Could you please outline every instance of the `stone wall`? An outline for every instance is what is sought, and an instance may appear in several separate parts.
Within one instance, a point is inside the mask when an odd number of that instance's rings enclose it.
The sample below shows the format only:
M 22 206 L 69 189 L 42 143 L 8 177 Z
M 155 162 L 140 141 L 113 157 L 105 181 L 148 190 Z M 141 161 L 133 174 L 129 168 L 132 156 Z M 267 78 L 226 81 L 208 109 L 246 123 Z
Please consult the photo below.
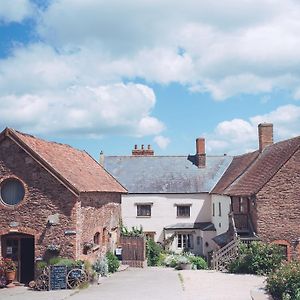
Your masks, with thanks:
M 264 241 L 271 242 L 275 242 L 287 246 L 288 255 L 292 257 L 300 257 L 299 248 L 300 228 L 299 224 L 300 212 L 300 150 L 298 150 L 276 174 L 258 193 L 256 201 L 258 215 L 257 216 L 257 226 L 258 234 Z
M 119 241 L 119 227 L 121 216 L 121 194 L 117 193 L 95 193 L 84 193 L 80 195 L 81 205 L 78 212 L 81 216 L 80 220 L 81 224 L 78 231 L 79 237 L 78 241 L 79 243 L 78 247 L 81 251 L 80 255 L 81 259 L 94 260 L 101 255 L 103 255 L 108 251 L 114 251 Z M 83 252 L 85 243 L 94 243 L 94 247 L 93 248 Z M 98 236 L 98 243 L 93 241 L 96 233 Z
M 8 138 L 1 141 L 0 154 L 0 183 L 7 178 L 15 177 L 21 181 L 25 188 L 25 197 L 17 206 L 10 206 L 4 205 L 0 200 L 0 236 L 15 231 L 21 233 L 27 233 L 35 236 L 35 257 L 43 257 L 48 245 L 53 244 L 60 245 L 62 249 L 60 254 L 67 257 L 76 258 L 76 253 L 75 249 L 76 243 L 76 237 L 73 235 L 65 235 L 65 230 L 76 230 L 76 212 L 75 205 L 78 198 L 34 160 L 21 148 Z M 50 226 L 47 222 L 48 216 L 58 214 L 58 224 Z

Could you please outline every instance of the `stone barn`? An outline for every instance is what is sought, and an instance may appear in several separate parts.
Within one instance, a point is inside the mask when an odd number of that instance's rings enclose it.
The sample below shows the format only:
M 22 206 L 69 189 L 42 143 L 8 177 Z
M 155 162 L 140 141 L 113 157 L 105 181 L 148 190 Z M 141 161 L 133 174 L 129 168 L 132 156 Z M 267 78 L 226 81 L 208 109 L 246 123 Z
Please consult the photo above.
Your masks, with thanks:
M 121 194 L 127 191 L 87 153 L 73 148 L 68 145 L 45 141 L 30 135 L 6 128 L 0 135 L 0 257 L 12 258 L 17 266 L 17 280 L 23 283 L 28 282 L 34 278 L 35 262 L 57 254 L 67 258 L 92 260 L 109 250 L 114 250 L 118 242 L 119 232 Z

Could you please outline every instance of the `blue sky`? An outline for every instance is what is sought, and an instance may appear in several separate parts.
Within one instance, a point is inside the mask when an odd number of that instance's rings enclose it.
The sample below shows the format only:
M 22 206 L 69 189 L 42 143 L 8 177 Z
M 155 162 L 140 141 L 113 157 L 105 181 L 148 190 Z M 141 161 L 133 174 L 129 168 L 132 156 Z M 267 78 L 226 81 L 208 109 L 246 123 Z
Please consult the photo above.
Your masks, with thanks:
M 300 5 L 297 1 L 265 0 L 224 0 L 221 6 L 218 1 L 198 0 L 181 1 L 135 0 L 122 1 L 86 0 L 0 0 L 0 124 L 2 128 L 8 126 L 50 140 L 66 143 L 89 152 L 97 159 L 101 149 L 108 155 L 129 155 L 134 144 L 151 144 L 157 155 L 193 154 L 195 150 L 195 138 L 201 136 L 206 137 L 207 154 L 236 154 L 257 149 L 257 124 L 263 122 L 274 122 L 275 141 L 300 135 Z

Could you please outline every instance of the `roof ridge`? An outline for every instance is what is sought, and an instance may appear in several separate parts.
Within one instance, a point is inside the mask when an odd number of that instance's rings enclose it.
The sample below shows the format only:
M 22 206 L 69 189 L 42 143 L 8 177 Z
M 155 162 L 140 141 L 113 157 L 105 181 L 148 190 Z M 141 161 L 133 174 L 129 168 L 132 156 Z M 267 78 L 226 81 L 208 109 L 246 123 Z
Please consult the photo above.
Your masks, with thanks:
M 83 152 L 89 156 L 96 164 L 104 170 L 107 175 L 116 181 L 127 191 L 127 189 L 120 183 L 118 179 L 112 176 L 98 161 L 90 155 L 87 151 L 83 150 Z
M 279 171 L 291 158 L 300 148 L 300 142 L 295 148 L 295 150 L 291 152 L 291 153 L 288 157 L 288 158 L 283 161 L 278 168 L 274 174 L 270 176 L 270 177 L 266 182 L 262 184 L 260 188 L 259 188 L 255 191 L 255 195 L 257 193 L 271 180 Z M 300 136 L 296 136 L 298 137 L 292 138 L 281 142 L 287 142 L 297 138 L 300 140 Z M 270 146 L 272 146 L 271 144 Z
M 191 154 L 185 155 L 105 155 L 105 154 L 103 155 L 107 158 L 110 157 L 118 157 L 139 158 L 143 157 L 142 158 L 148 157 L 146 158 L 164 157 L 180 157 L 189 158 L 187 157 Z M 206 155 L 206 157 L 214 157 L 218 158 L 227 157 L 235 157 L 232 155 Z M 192 156 L 196 155 L 194 154 L 195 155 L 190 155 Z
M 252 160 L 247 166 L 244 170 L 242 170 L 240 174 L 223 189 L 224 191 L 225 192 L 227 188 L 228 188 L 237 180 L 247 172 L 248 170 L 254 163 L 257 159 L 258 159 L 259 155 L 258 153 L 257 157 Z M 243 154 L 243 155 L 234 156 L 233 160 L 235 157 L 239 157 L 239 158 L 243 156 L 252 155 L 256 152 L 260 151 L 258 150 L 251 152 Z M 226 169 L 224 173 L 228 170 Z M 233 161 L 232 159 L 232 161 L 231 164 Z
M 244 172 L 241 173 L 240 176 L 236 177 L 234 181 L 224 189 L 225 193 L 230 194 L 236 194 L 241 189 L 241 185 L 245 184 L 245 180 L 248 181 L 253 179 L 255 173 L 255 181 L 252 188 L 248 188 L 242 192 L 247 193 L 250 195 L 258 193 L 278 172 L 300 148 L 300 136 L 295 137 L 275 143 L 270 145 L 263 149 L 263 151 L 258 153 L 258 155 L 247 167 Z M 264 162 L 269 158 L 275 156 L 277 161 L 273 161 L 271 167 L 267 167 L 268 171 L 265 170 L 262 174 L 256 172 L 261 172 L 263 167 Z
M 17 138 L 19 142 L 18 144 L 20 143 L 26 146 L 27 150 L 26 152 L 31 156 L 51 174 L 60 181 L 66 186 L 71 189 L 77 194 L 79 194 L 79 190 L 67 179 L 63 176 L 62 175 L 56 168 L 38 153 L 32 149 L 31 148 L 28 144 L 19 137 L 16 133 L 23 134 L 11 128 L 7 128 L 9 134 L 10 132 L 13 134 L 13 138 Z M 24 146 L 20 145 L 19 146 L 24 149 Z
M 10 130 L 19 134 L 23 135 L 23 136 L 32 138 L 43 142 L 49 144 L 55 144 L 57 145 L 69 147 L 77 151 L 81 152 L 85 151 L 80 149 L 74 148 L 74 147 L 70 145 L 65 143 L 61 143 L 54 141 L 49 141 L 34 135 L 22 132 L 18 130 L 16 130 L 12 128 L 7 128 Z

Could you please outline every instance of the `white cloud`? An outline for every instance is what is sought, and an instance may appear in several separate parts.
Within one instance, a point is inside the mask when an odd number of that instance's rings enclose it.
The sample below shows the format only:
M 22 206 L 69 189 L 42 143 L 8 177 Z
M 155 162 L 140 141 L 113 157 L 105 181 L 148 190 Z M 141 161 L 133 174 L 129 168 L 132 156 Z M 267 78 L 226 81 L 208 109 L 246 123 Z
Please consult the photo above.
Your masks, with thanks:
M 46 8 L 40 11 L 37 19 L 37 31 L 42 41 L 28 46 L 17 46 L 7 58 L 0 60 L 0 98 L 3 111 L 10 112 L 9 101 L 17 107 L 23 107 L 25 113 L 23 125 L 41 131 L 51 131 L 84 132 L 96 134 L 120 131 L 132 135 L 160 135 L 165 125 L 151 114 L 155 104 L 155 94 L 147 87 L 147 82 L 156 82 L 162 84 L 177 82 L 187 87 L 194 92 L 208 92 L 217 100 L 223 100 L 238 94 L 267 94 L 277 89 L 291 91 L 295 99 L 299 99 L 300 71 L 300 3 L 292 0 L 225 0 L 220 4 L 210 0 L 184 2 L 177 0 L 151 0 L 142 1 L 130 0 L 125 3 L 115 0 L 54 0 Z M 244 148 L 251 149 L 254 139 L 252 120 L 233 120 L 219 124 L 214 135 L 219 138 L 221 132 L 234 138 L 246 139 Z M 33 13 L 33 5 L 27 0 L 2 0 L 0 4 L 0 20 L 4 22 L 21 21 Z M 214 138 L 211 146 L 226 149 L 227 142 Z M 17 124 L 8 114 L 4 115 L 2 123 Z M 137 78 L 143 78 L 146 83 L 142 85 L 122 82 L 133 82 Z M 286 129 L 280 129 L 279 136 L 286 136 Z M 232 129 L 239 125 L 240 134 Z M 64 119 L 63 124 L 58 118 Z
M 251 123 L 255 125 L 261 123 L 266 122 L 274 124 L 274 129 L 277 139 L 284 139 L 292 137 L 298 136 L 300 131 L 300 106 L 292 105 L 286 105 L 277 108 L 277 109 L 267 114 L 257 116 L 250 118 Z
M 152 90 L 145 86 L 136 84 L 128 84 L 115 84 L 103 86 L 91 87 L 75 86 L 63 92 L 49 90 L 39 94 L 10 95 L 0 97 L 0 122 L 2 126 L 10 125 L 9 126 L 36 133 L 66 133 L 76 135 L 86 134 L 93 136 L 118 133 L 136 136 L 153 135 L 158 134 L 164 129 L 164 125 L 160 121 L 153 117 L 149 116 L 151 110 L 155 102 L 155 98 Z
M 275 142 L 293 137 L 298 136 L 300 131 L 300 106 L 292 105 L 279 106 L 276 110 L 275 110 L 263 115 L 259 115 L 249 118 L 249 120 L 235 119 L 228 121 L 224 121 L 218 124 L 213 133 L 206 135 L 208 152 L 215 154 L 225 153 L 234 154 L 239 154 L 252 151 L 258 148 L 258 131 L 257 126 L 261 123 L 273 123 L 274 129 L 274 136 Z
M 160 147 L 158 148 L 165 149 L 166 149 L 171 141 L 170 140 L 169 138 L 161 135 L 157 135 L 159 136 L 155 136 L 153 140 L 154 140 L 154 142 Z
M 43 39 L 60 49 L 79 49 L 90 48 L 88 56 L 103 58 L 107 63 L 103 70 L 109 76 L 114 76 L 116 72 L 121 77 L 132 78 L 141 77 L 147 80 L 165 84 L 172 82 L 178 82 L 188 86 L 193 92 L 209 92 L 217 100 L 222 100 L 241 93 L 253 94 L 272 92 L 276 88 L 291 90 L 297 99 L 300 80 L 300 52 L 300 4 L 295 0 L 261 0 L 247 1 L 226 0 L 220 5 L 208 0 L 200 1 L 192 0 L 185 2 L 174 0 L 140 2 L 133 0 L 127 1 L 125 5 L 116 0 L 110 1 L 88 0 L 55 0 L 41 15 L 38 30 Z M 86 22 L 77 22 L 82 19 Z
M 15 22 L 22 22 L 25 18 L 29 17 L 33 14 L 34 10 L 33 6 L 29 0 L 1 0 L 0 3 L 0 23 L 2 22 L 6 23 Z

